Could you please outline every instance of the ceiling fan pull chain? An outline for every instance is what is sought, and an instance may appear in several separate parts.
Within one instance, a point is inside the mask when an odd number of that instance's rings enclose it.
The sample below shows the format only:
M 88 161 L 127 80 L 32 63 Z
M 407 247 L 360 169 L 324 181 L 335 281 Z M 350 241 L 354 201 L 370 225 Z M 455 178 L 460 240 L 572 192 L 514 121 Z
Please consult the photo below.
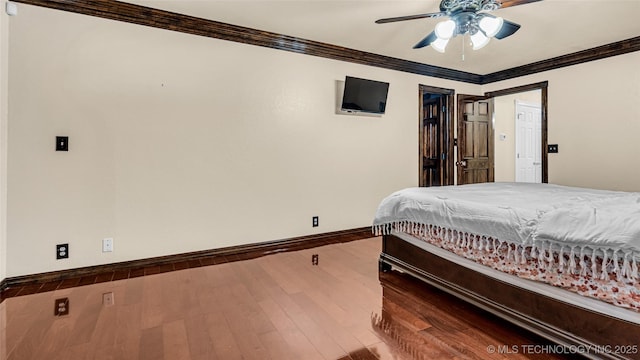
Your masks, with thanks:
M 463 35 L 462 44 L 462 60 L 464 63 L 465 59 L 465 47 L 466 39 L 466 35 Z

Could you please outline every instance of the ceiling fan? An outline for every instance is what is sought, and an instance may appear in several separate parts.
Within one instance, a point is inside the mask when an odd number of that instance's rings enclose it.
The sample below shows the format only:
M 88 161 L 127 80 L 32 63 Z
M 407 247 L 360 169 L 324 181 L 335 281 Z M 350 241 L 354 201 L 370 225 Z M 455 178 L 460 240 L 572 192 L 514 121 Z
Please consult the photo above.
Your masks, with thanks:
M 499 9 L 540 1 L 540 0 L 441 0 L 439 12 L 379 19 L 375 22 L 379 24 L 401 21 L 428 18 L 450 17 L 449 19 L 438 23 L 433 31 L 412 48 L 417 49 L 430 45 L 439 52 L 444 52 L 449 40 L 457 35 L 469 34 L 474 50 L 484 47 L 492 37 L 502 39 L 514 34 L 522 26 L 491 14 L 489 12 Z

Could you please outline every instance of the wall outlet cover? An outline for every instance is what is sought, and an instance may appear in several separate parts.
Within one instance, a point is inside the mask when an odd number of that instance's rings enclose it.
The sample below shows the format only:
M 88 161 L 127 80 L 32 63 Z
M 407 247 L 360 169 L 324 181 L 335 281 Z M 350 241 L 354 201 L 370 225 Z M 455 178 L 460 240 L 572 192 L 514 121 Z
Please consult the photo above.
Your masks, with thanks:
M 64 259 L 69 258 L 69 245 L 68 243 L 66 244 L 60 244 L 56 245 L 56 259 Z

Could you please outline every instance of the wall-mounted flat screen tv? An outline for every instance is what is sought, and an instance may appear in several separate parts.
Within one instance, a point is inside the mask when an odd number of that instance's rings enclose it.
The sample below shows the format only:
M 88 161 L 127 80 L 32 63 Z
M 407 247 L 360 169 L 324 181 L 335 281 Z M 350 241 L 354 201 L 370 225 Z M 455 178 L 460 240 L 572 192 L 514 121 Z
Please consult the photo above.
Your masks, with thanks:
M 362 112 L 378 114 L 384 114 L 385 112 L 389 83 L 370 80 L 347 76 L 345 80 L 345 85 L 341 108 L 342 111 L 351 112 Z

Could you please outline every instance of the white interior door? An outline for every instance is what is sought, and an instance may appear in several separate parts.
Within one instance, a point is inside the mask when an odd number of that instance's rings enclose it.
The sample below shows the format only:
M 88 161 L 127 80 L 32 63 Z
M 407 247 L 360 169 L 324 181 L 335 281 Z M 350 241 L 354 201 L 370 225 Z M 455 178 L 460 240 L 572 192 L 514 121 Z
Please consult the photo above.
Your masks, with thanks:
M 515 108 L 516 136 L 515 146 L 516 148 L 516 162 L 515 166 L 516 170 L 515 178 L 516 182 L 531 182 L 540 183 L 542 180 L 542 170 L 541 127 L 541 108 L 540 104 L 536 104 L 528 103 L 516 100 Z

